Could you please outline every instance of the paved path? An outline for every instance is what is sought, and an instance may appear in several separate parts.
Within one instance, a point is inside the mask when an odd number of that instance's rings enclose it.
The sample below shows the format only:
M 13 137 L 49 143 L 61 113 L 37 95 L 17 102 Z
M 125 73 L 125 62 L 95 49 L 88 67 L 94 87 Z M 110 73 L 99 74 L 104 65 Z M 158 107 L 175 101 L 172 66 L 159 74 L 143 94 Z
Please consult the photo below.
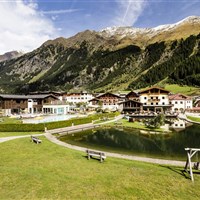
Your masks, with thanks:
M 191 120 L 187 118 L 186 114 L 184 114 L 180 113 L 178 116 L 178 118 L 186 121 L 192 123 L 196 124 L 200 124 L 200 122 L 196 122 Z M 189 115 L 189 114 L 188 113 L 188 115 Z
M 14 136 L 4 137 L 0 138 L 0 143 L 5 142 L 10 140 L 22 138 L 31 137 L 31 135 L 25 135 L 21 136 Z M 43 134 L 34 134 L 34 136 L 41 136 L 45 134 Z

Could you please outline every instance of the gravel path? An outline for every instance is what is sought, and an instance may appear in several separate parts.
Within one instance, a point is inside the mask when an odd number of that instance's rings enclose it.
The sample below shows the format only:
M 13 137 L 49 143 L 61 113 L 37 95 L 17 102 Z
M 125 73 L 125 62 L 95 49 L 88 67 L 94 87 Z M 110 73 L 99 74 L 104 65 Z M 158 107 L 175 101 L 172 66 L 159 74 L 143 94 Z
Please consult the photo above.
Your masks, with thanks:
M 127 155 L 120 154 L 116 153 L 104 152 L 108 157 L 112 157 L 125 159 L 132 160 L 145 162 L 159 164 L 164 165 L 181 166 L 185 166 L 185 162 L 181 161 L 169 160 L 158 159 L 152 158 L 143 157 Z M 87 149 L 87 148 L 76 146 L 60 141 L 54 136 L 49 133 L 46 133 L 45 135 L 47 139 L 56 144 L 72 149 L 85 152 Z
M 31 137 L 31 135 L 25 135 L 21 136 L 14 136 L 4 137 L 0 138 L 0 143 L 5 142 L 10 140 L 22 138 Z M 43 134 L 34 134 L 34 136 L 41 136 L 45 134 Z

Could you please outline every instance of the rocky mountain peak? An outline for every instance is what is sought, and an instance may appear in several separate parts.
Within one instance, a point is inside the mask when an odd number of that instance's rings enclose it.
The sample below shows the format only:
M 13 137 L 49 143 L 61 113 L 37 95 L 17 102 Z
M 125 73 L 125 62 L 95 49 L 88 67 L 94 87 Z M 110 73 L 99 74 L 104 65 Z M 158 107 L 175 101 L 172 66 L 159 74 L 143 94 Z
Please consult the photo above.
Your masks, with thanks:
M 4 53 L 6 54 L 0 55 L 0 62 L 13 59 L 14 58 L 16 58 L 24 54 L 22 53 L 24 52 L 15 51 L 12 51 L 8 52 Z

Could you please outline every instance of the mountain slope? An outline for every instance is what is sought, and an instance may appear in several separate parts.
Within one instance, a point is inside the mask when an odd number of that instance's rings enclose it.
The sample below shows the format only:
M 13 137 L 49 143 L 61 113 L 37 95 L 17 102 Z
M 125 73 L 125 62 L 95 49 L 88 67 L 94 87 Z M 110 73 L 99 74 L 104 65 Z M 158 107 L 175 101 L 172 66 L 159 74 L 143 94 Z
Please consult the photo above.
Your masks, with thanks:
M 0 55 L 0 62 L 8 60 L 19 57 L 20 56 L 24 54 L 22 52 L 14 51 L 10 51 L 12 52 L 8 52 L 2 55 Z
M 130 88 L 135 89 L 148 86 L 162 82 L 174 83 L 200 86 L 200 61 L 199 57 L 200 47 L 200 17 L 190 17 L 175 24 L 161 26 L 149 29 L 139 29 L 127 27 L 119 27 L 109 28 L 99 32 L 91 31 L 87 30 L 67 39 L 63 38 L 59 38 L 45 42 L 41 47 L 20 57 L 6 61 L 0 63 L 0 92 L 26 92 L 40 90 L 83 90 L 83 89 L 101 92 L 119 90 Z

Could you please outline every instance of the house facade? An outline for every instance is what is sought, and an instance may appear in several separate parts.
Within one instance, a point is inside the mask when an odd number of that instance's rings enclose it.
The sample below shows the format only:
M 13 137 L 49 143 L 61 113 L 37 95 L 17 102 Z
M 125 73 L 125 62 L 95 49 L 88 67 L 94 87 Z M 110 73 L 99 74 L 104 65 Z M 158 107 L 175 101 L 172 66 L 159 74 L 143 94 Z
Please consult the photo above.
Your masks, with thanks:
M 156 87 L 152 87 L 141 91 L 139 93 L 138 92 L 140 101 L 143 105 L 143 110 L 152 111 L 157 112 L 158 111 L 162 112 L 168 110 L 173 106 L 169 104 L 169 96 L 168 96 L 170 92 L 169 91 L 162 88 Z
M 68 105 L 70 104 L 63 101 L 58 100 L 56 101 L 52 101 L 49 103 L 45 103 L 43 106 L 43 111 L 42 109 L 43 114 L 50 114 L 65 115 L 69 113 L 73 110 L 75 106 Z
M 182 94 L 172 94 L 174 95 L 169 95 L 169 101 L 172 106 L 172 108 L 171 106 L 172 111 L 176 112 L 179 111 L 177 112 L 182 112 L 186 110 L 189 110 L 193 108 L 193 105 L 192 98 Z
M 122 99 L 118 95 L 108 92 L 107 93 L 101 94 L 94 98 L 89 101 L 90 103 L 89 105 L 91 106 L 102 107 L 102 109 L 117 110 L 118 110 L 120 99 Z
M 125 100 L 127 101 L 121 102 L 119 104 L 119 110 L 124 112 L 125 113 L 131 113 L 136 111 L 137 113 L 137 111 L 140 112 L 143 110 L 143 104 L 140 102 L 133 100 Z
M 130 100 L 139 101 L 140 100 L 139 97 L 138 93 L 137 93 L 133 91 L 130 92 L 125 96 L 126 100 Z
M 57 99 L 58 98 L 52 95 L 16 95 L 0 94 L 0 107 L 2 115 L 6 116 L 8 115 L 15 114 L 28 113 L 32 114 L 34 113 L 38 113 L 42 112 L 43 105 Z
M 63 95 L 63 100 L 67 101 L 68 102 L 76 104 L 77 103 L 89 103 L 90 100 L 94 98 L 94 95 L 90 93 L 85 92 L 82 92 L 78 93 L 67 93 Z

